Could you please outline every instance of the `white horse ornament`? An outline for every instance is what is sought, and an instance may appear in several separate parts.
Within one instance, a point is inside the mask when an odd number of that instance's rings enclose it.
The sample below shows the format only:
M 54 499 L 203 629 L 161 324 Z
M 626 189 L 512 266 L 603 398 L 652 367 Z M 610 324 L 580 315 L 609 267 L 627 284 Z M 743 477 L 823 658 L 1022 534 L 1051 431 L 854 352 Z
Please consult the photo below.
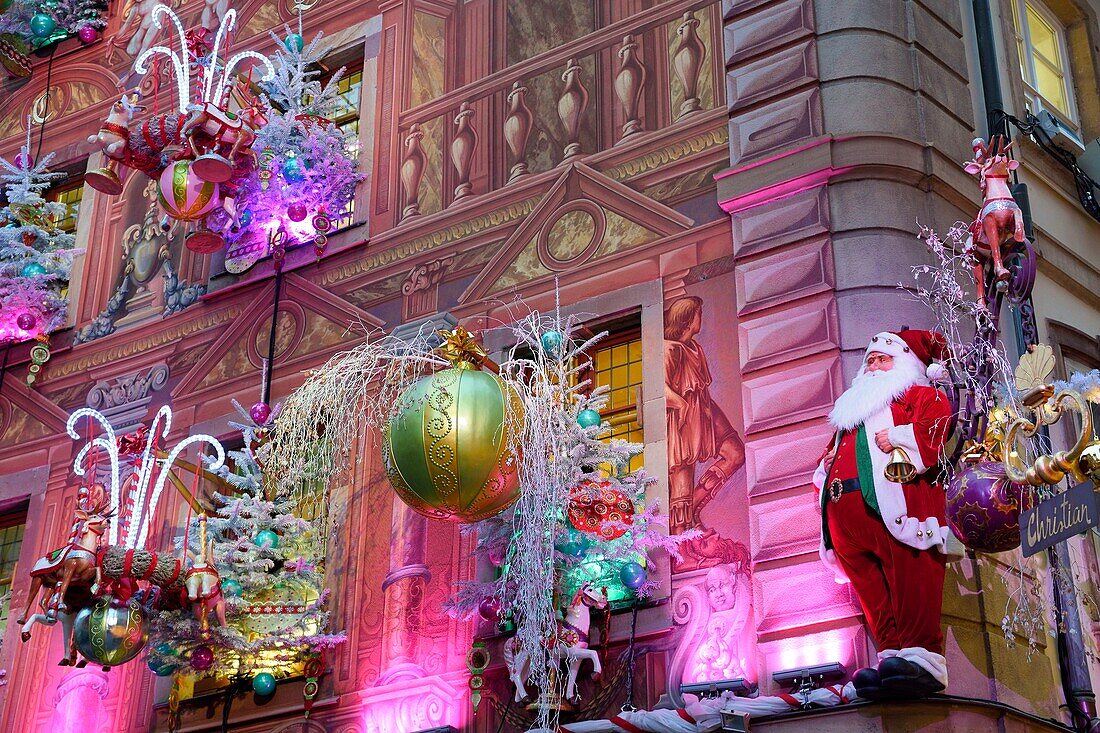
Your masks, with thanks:
M 564 620 L 559 623 L 555 634 L 544 642 L 549 654 L 551 664 L 558 665 L 564 660 L 568 671 L 565 698 L 569 700 L 579 699 L 576 682 L 582 661 L 589 660 L 593 665 L 593 680 L 602 674 L 602 665 L 597 651 L 588 648 L 592 608 L 603 609 L 608 605 L 604 592 L 587 582 L 577 590 L 565 612 Z M 516 638 L 504 645 L 504 655 L 510 678 L 516 688 L 516 703 L 526 698 L 526 681 L 529 675 L 531 661 L 527 652 L 520 648 Z
M 200 526 L 199 553 L 187 552 L 192 561 L 192 567 L 186 572 L 185 581 L 188 598 L 192 605 L 192 612 L 200 621 L 201 635 L 203 639 L 209 638 L 209 615 L 212 610 L 219 626 L 226 627 L 225 602 L 222 594 L 220 577 L 213 563 L 213 555 L 212 544 L 207 542 L 206 517 L 203 513 L 199 518 Z

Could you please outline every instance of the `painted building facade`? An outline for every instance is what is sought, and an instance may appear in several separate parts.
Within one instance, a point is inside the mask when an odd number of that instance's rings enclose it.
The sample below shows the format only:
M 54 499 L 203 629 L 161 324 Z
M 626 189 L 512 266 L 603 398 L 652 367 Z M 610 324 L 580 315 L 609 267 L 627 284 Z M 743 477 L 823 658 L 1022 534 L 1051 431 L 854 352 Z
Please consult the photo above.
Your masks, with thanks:
M 614 434 L 645 443 L 644 461 L 673 532 L 699 528 L 682 561 L 658 566 L 659 601 L 639 610 L 633 701 L 648 708 L 684 684 L 740 678 L 773 692 L 772 674 L 833 661 L 852 671 L 874 658 L 854 596 L 817 561 L 819 523 L 810 476 L 830 431 L 823 419 L 853 374 L 868 337 L 884 329 L 930 324 L 930 313 L 897 288 L 927 256 L 916 229 L 970 220 L 981 202 L 976 183 L 962 169 L 975 133 L 987 133 L 974 16 L 969 2 L 785 0 L 511 0 L 319 1 L 302 14 L 306 37 L 325 31 L 327 70 L 347 67 L 340 124 L 358 132 L 362 183 L 351 215 L 318 263 L 310 250 L 289 253 L 279 301 L 272 402 L 300 385 L 304 372 L 374 331 L 458 322 L 484 333 L 490 351 L 508 347 L 497 327 L 525 308 L 561 307 L 609 336 L 595 355 L 596 379 L 611 387 Z M 0 523 L 12 608 L 27 598 L 26 567 L 61 540 L 76 502 L 65 416 L 78 406 L 97 406 L 120 429 L 133 428 L 169 402 L 176 413 L 173 440 L 194 431 L 229 436 L 230 401 L 256 402 L 275 300 L 272 262 L 194 255 L 177 232 L 161 230 L 152 187 L 136 174 L 118 198 L 79 188 L 80 176 L 102 163 L 86 142 L 122 90 L 136 86 L 165 106 L 169 90 L 132 75 L 132 60 L 158 38 L 149 23 L 152 1 L 113 4 L 104 40 L 86 47 L 67 41 L 22 84 L 6 82 L 0 154 L 15 154 L 28 113 L 47 118 L 35 131 L 71 176 L 53 195 L 79 204 L 75 232 L 87 253 L 73 270 L 71 329 L 54 336 L 54 354 L 33 389 L 25 386 L 26 345 L 12 347 L 0 395 Z M 522 725 L 526 712 L 512 706 L 494 629 L 448 618 L 439 608 L 456 581 L 484 575 L 456 527 L 427 521 L 396 500 L 382 472 L 375 436 L 366 434 L 350 449 L 360 458 L 332 491 L 343 525 L 328 554 L 334 624 L 350 637 L 331 658 L 311 722 L 301 721 L 301 683 L 284 683 L 270 702 L 234 701 L 234 731 L 411 732 L 447 725 L 470 731 L 497 731 L 501 716 Z M 1041 262 L 1034 300 L 1039 337 L 1054 344 L 1062 370 L 1100 367 L 1097 249 L 1100 224 L 1083 211 L 1071 180 L 1045 150 L 1016 135 Z M 24 645 L 13 622 L 3 636 L 0 730 L 139 731 L 165 728 L 166 690 L 140 662 L 104 673 L 56 667 L 60 641 L 42 633 Z M 985 557 L 949 567 L 945 612 L 953 694 L 1005 703 L 1041 717 L 1062 718 L 1058 663 L 1048 637 L 1009 648 L 1000 630 L 1016 560 Z M 1096 2 L 1001 0 L 991 5 L 1005 110 L 1022 119 L 1039 95 L 1086 141 L 1099 133 Z M 624 701 L 630 612 L 612 614 L 605 676 L 583 684 L 583 714 L 600 718 Z M 236 46 L 269 51 L 296 15 L 286 0 L 242 4 Z M 465 658 L 474 636 L 490 637 L 488 692 L 472 715 Z M 217 730 L 223 697 L 216 692 L 184 706 L 183 730 Z M 1043 76 L 1043 27 L 1033 17 L 1052 27 L 1066 93 L 1059 97 Z M 162 503 L 152 540 L 167 546 L 187 509 L 176 496 Z M 1100 582 L 1096 548 L 1089 539 L 1074 547 L 1082 589 Z M 1100 614 L 1083 591 L 1080 605 L 1087 648 L 1096 654 Z M 196 25 L 224 13 L 224 3 L 185 2 L 177 12 Z M 986 727 L 998 713 L 979 707 L 954 713 Z

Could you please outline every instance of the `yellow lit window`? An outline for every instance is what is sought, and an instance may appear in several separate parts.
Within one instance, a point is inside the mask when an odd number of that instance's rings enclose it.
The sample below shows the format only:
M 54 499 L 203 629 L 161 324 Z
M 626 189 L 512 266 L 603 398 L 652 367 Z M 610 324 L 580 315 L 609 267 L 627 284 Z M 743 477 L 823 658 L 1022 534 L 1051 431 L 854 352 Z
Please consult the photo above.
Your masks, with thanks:
M 0 597 L 2 601 L 0 605 L 0 634 L 5 628 L 9 613 L 11 587 L 24 534 L 25 524 L 25 514 L 16 514 L 0 517 Z
M 610 399 L 601 416 L 612 426 L 610 437 L 638 443 L 644 442 L 642 427 L 638 420 L 642 379 L 642 347 L 640 334 L 636 331 L 632 333 L 611 337 L 605 342 L 598 343 L 593 354 L 593 385 L 610 387 Z M 628 470 L 635 470 L 643 466 L 643 457 L 640 453 L 631 460 Z
M 350 147 L 353 157 L 357 158 L 359 153 L 359 127 L 361 92 L 363 73 L 361 69 L 356 71 L 346 72 L 337 83 L 338 97 L 337 105 L 333 119 L 338 127 L 352 135 L 352 139 Z M 354 199 L 349 206 L 346 216 L 335 223 L 335 228 L 340 229 L 348 226 L 353 222 L 354 214 Z
M 72 233 L 76 229 L 80 205 L 83 193 L 83 182 L 81 178 L 75 185 L 66 183 L 64 187 L 47 193 L 48 199 L 63 204 L 67 207 L 64 215 L 55 219 L 54 224 L 57 228 L 65 232 Z
M 1027 88 L 1028 100 L 1031 106 L 1038 106 L 1060 116 L 1070 123 L 1076 123 L 1076 112 L 1072 89 L 1072 78 L 1069 70 L 1065 31 L 1058 18 L 1037 0 L 1012 0 L 1012 9 L 1021 76 Z

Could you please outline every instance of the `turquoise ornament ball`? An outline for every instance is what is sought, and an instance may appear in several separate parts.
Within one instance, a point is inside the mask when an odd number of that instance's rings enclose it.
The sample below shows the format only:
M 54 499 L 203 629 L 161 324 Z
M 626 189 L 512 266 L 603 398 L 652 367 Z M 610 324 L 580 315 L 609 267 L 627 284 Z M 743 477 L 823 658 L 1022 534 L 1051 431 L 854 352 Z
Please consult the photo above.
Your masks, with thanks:
M 579 412 L 577 419 L 578 424 L 585 429 L 600 425 L 602 421 L 600 414 L 596 411 L 591 409 L 586 409 Z
M 563 336 L 559 331 L 553 330 L 544 332 L 541 336 L 540 340 L 543 351 L 548 354 L 555 355 L 559 352 L 564 340 Z
M 293 33 L 285 37 L 284 45 L 289 52 L 293 53 L 300 53 L 304 47 L 304 39 L 301 34 Z
M 296 155 L 287 155 L 282 167 L 282 174 L 285 180 L 289 182 L 300 182 L 305 177 L 305 168 L 300 158 Z
M 33 16 L 29 22 L 31 32 L 38 38 L 46 38 L 56 29 L 56 22 L 53 17 L 41 13 Z
M 253 689 L 257 695 L 264 696 L 270 695 L 275 691 L 277 682 L 274 675 L 268 672 L 261 672 L 254 676 L 253 681 Z
M 162 663 L 150 658 L 147 663 L 150 670 L 158 677 L 166 677 L 170 676 L 178 669 L 177 665 L 170 663 Z
M 231 596 L 239 596 L 242 590 L 242 586 L 237 580 L 230 578 L 221 581 L 221 588 L 224 595 Z
M 259 531 L 254 539 L 254 543 L 259 547 L 263 549 L 274 549 L 278 547 L 279 541 L 279 536 L 273 531 L 269 529 Z
M 32 262 L 25 265 L 24 266 L 21 271 L 22 276 L 27 277 L 31 277 L 40 276 L 46 274 L 47 270 L 42 264 L 36 262 Z

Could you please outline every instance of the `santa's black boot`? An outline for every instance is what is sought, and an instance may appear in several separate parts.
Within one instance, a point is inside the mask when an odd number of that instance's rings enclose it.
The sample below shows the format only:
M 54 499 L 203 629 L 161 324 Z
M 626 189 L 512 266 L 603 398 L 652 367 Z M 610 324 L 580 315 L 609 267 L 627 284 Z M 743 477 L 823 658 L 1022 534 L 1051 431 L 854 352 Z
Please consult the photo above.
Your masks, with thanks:
M 881 662 L 878 668 L 883 696 L 890 699 L 916 699 L 925 697 L 943 690 L 945 686 L 925 669 L 900 657 L 889 657 Z
M 874 668 L 861 668 L 854 673 L 852 677 L 852 683 L 855 688 L 857 696 L 862 699 L 873 700 L 877 700 L 882 699 L 881 680 L 878 670 Z

